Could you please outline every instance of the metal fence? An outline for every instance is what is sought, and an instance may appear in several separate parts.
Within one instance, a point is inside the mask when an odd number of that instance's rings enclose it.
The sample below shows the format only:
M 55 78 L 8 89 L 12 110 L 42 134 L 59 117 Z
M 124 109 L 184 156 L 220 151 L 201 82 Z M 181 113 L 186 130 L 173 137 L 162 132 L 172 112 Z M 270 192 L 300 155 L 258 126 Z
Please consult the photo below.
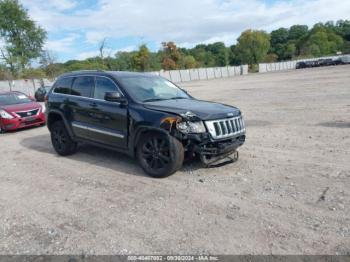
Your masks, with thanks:
M 233 67 L 229 66 L 225 67 L 205 68 L 192 69 L 184 70 L 177 70 L 165 71 L 149 72 L 152 74 L 158 75 L 163 77 L 173 82 L 178 83 L 190 81 L 207 80 L 212 79 L 232 77 L 240 75 L 244 75 L 248 73 L 248 66 L 246 65 Z M 0 81 L 0 92 L 9 91 L 19 91 L 24 93 L 28 95 L 34 96 L 36 90 L 43 85 L 51 85 L 54 83 L 46 79 L 25 79 L 23 80 Z

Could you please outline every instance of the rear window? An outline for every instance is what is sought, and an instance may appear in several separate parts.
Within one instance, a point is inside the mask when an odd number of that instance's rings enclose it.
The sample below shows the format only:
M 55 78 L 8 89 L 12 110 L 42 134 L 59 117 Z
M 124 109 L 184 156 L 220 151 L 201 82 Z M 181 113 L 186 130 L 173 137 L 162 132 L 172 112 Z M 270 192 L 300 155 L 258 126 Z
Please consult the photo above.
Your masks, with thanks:
M 64 94 L 71 94 L 71 89 L 72 79 L 71 77 L 67 77 L 58 80 L 55 85 L 54 91 L 55 93 Z
M 74 80 L 71 92 L 72 95 L 86 97 L 91 97 L 94 87 L 95 83 L 94 82 L 94 77 L 88 76 L 80 76 L 82 77 L 78 77 Z

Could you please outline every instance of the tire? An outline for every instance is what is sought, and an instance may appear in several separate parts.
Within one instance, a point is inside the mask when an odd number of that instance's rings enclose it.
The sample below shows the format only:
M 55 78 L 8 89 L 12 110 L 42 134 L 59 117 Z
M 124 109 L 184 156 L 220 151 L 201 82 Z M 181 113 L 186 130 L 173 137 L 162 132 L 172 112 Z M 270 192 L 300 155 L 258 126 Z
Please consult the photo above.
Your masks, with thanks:
M 62 156 L 66 156 L 71 155 L 75 153 L 77 149 L 77 143 L 71 139 L 71 138 L 68 133 L 64 124 L 62 121 L 57 121 L 52 125 L 51 130 L 51 138 L 52 144 L 55 150 L 58 154 Z
M 169 176 L 173 174 L 181 168 L 183 163 L 184 157 L 184 149 L 182 144 L 176 138 L 160 133 L 149 133 L 141 137 L 140 141 L 137 146 L 136 151 L 136 155 L 139 163 L 142 168 L 146 173 L 152 177 L 157 178 L 163 178 Z

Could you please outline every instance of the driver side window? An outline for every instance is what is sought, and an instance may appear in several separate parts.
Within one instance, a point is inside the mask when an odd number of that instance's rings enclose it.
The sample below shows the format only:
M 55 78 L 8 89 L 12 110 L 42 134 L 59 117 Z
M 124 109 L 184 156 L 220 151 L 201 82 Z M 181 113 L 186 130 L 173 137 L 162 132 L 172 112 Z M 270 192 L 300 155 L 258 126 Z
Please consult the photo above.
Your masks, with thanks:
M 113 92 L 118 91 L 120 92 L 118 88 L 115 83 L 111 80 L 107 78 L 103 77 L 96 77 L 96 82 L 94 94 L 94 98 L 104 100 L 106 92 Z

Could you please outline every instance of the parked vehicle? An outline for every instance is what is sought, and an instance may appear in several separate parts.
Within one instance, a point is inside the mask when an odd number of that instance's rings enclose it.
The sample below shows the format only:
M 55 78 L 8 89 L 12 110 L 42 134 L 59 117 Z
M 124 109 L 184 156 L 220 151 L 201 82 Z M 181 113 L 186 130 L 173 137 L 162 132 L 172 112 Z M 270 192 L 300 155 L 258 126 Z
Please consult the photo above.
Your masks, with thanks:
M 31 98 L 24 94 L 19 92 L 7 92 L 3 93 L 0 93 L 0 132 L 10 131 L 28 127 L 33 126 L 37 126 L 44 125 L 46 121 L 45 112 L 45 105 L 41 105 L 35 101 Z
M 43 86 L 45 87 L 41 87 L 36 90 L 38 91 L 36 91 L 34 96 L 35 96 L 36 101 L 40 102 L 44 102 L 45 96 L 49 91 L 51 88 L 51 86 Z
M 307 66 L 305 62 L 303 61 L 299 61 L 301 62 L 297 62 L 296 65 L 296 69 L 300 69 L 307 68 Z
M 70 155 L 76 152 L 78 142 L 85 142 L 126 153 L 131 156 L 137 158 L 144 171 L 151 176 L 159 178 L 173 174 L 181 167 L 185 156 L 197 155 L 205 165 L 210 165 L 230 155 L 238 158 L 237 148 L 245 142 L 245 127 L 241 112 L 238 108 L 217 103 L 198 100 L 171 82 L 163 78 L 149 74 L 124 72 L 86 71 L 70 73 L 60 76 L 48 94 L 47 101 L 48 128 L 51 133 L 52 144 L 57 153 L 64 156 Z
M 313 67 L 330 66 L 337 65 L 341 65 L 345 64 L 350 63 L 350 55 L 345 55 L 343 56 L 342 56 L 334 58 L 322 58 L 317 60 L 301 61 L 297 62 L 296 65 L 296 69 L 309 68 Z
M 340 58 L 343 65 L 344 64 L 350 64 L 350 55 L 345 55 Z

